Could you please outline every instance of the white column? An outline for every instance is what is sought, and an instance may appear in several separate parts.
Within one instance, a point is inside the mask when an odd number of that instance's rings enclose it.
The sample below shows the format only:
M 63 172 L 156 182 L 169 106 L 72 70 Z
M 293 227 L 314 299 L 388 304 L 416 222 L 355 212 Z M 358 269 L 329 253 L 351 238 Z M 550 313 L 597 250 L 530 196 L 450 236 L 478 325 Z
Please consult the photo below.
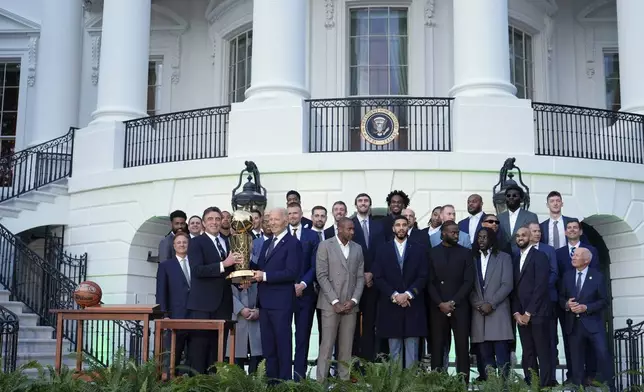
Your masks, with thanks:
M 151 14 L 151 0 L 105 0 L 103 12 L 97 105 L 97 109 L 92 115 L 94 119 L 92 123 L 122 121 L 146 116 L 147 98 L 147 88 Z
M 253 1 L 253 37 L 252 60 L 251 86 L 246 93 L 247 99 L 270 98 L 281 96 L 289 96 L 301 99 L 308 98 L 309 94 L 305 87 L 306 43 L 307 1 L 299 0 L 272 0 L 268 1 Z
M 31 139 L 29 144 L 33 145 L 53 139 L 66 133 L 71 126 L 77 126 L 78 116 L 80 87 L 82 16 L 82 6 L 80 1 L 76 0 L 41 1 L 41 11 L 42 19 L 38 51 L 36 75 L 36 96 L 34 122 Z
M 516 88 L 510 83 L 510 71 L 508 41 L 508 0 L 453 0 L 454 56 L 454 85 L 450 92 L 452 96 L 460 97 L 465 96 L 475 97 L 486 96 L 503 96 L 507 97 L 516 95 Z
M 644 46 L 642 46 L 642 37 L 644 37 L 644 23 L 642 23 L 642 15 L 644 15 L 644 1 L 638 0 L 617 0 L 618 38 L 621 105 L 623 111 L 644 114 L 644 77 L 642 74 L 642 64 L 644 64 Z

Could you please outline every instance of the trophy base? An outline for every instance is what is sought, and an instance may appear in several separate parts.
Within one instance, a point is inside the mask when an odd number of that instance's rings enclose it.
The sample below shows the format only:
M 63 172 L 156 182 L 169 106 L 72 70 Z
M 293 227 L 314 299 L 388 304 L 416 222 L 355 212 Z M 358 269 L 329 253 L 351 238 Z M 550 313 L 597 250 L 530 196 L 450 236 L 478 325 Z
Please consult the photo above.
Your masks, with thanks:
M 246 282 L 253 282 L 254 273 L 250 270 L 240 270 L 232 272 L 228 275 L 227 279 L 230 279 L 234 284 L 238 284 Z

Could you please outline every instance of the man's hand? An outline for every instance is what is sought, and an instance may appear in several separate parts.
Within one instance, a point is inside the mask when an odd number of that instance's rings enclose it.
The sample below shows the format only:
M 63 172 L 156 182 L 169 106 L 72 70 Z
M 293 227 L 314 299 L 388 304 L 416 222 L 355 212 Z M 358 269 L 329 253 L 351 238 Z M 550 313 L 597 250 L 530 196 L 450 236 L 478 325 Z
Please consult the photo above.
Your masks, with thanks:
M 576 304 L 576 305 L 570 308 L 570 309 L 573 313 L 578 314 L 586 312 L 587 308 L 587 306 L 582 304 Z
M 518 313 L 517 313 L 513 316 L 517 324 L 524 326 L 525 325 L 526 325 L 523 321 L 522 315 Z
M 531 317 L 530 315 L 524 313 L 521 317 L 521 319 L 523 323 L 523 325 L 528 325 L 530 321 Z
M 442 312 L 446 314 L 450 313 L 454 310 L 453 309 L 452 305 L 448 302 L 443 302 L 439 304 L 439 308 L 441 311 Z
M 343 311 L 343 313 L 348 314 L 353 308 L 355 304 L 354 303 L 352 300 L 347 300 L 349 301 L 345 301 L 342 305 Z
M 251 309 L 247 308 L 243 308 L 240 313 L 245 319 L 250 319 L 248 318 L 252 316 L 252 312 Z
M 259 309 L 252 309 L 251 311 L 251 315 L 249 320 L 254 321 L 259 319 Z
M 240 264 L 242 262 L 243 258 L 240 253 L 235 252 L 230 254 L 229 255 L 223 262 L 224 267 L 229 267 L 236 264 Z
M 403 293 L 396 295 L 395 298 L 396 303 L 400 306 L 405 307 L 409 306 L 409 297 L 407 294 Z
M 305 285 L 301 283 L 297 283 L 299 284 L 295 284 L 295 288 L 296 294 L 297 297 L 301 297 L 303 293 L 304 288 L 305 290 Z
M 262 282 L 263 280 L 263 276 L 264 272 L 262 271 L 253 271 L 254 275 L 254 278 L 256 282 Z
M 567 308 L 570 310 L 578 305 L 579 305 L 575 300 L 575 298 L 570 298 L 567 302 Z
M 485 315 L 489 315 L 493 310 L 492 305 L 489 303 L 485 303 L 480 306 L 480 308 L 481 312 Z
M 343 311 L 343 305 L 339 302 L 338 302 L 333 305 L 333 309 L 337 314 L 341 314 Z
M 368 287 L 372 287 L 373 285 L 373 274 L 370 272 L 366 272 L 364 273 L 365 285 Z

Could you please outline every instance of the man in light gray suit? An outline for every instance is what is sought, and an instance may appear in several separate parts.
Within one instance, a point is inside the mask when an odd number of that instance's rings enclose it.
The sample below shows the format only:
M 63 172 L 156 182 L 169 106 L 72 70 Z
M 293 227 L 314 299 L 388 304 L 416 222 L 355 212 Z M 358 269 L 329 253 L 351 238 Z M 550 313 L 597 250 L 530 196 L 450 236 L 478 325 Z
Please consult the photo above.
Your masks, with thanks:
M 320 288 L 317 304 L 317 308 L 321 310 L 322 339 L 317 362 L 317 379 L 321 384 L 325 382 L 329 369 L 329 363 L 337 337 L 338 341 L 338 348 L 337 357 L 339 362 L 350 363 L 359 302 L 364 288 L 364 259 L 361 246 L 352 241 L 354 234 L 354 222 L 349 218 L 344 217 L 338 220 L 338 232 L 336 236 L 322 242 L 318 246 L 316 262 L 316 275 Z M 349 380 L 351 370 L 341 363 L 339 367 L 339 377 L 343 380 Z
M 441 207 L 440 215 L 442 222 L 451 221 L 456 221 L 455 209 L 453 205 L 448 204 Z M 470 236 L 466 233 L 459 230 L 458 244 L 462 246 L 467 248 L 471 248 L 471 241 Z M 430 244 L 432 248 L 438 245 L 442 242 L 441 234 L 441 230 L 439 230 L 430 235 Z
M 513 250 L 518 251 L 514 238 L 518 229 L 531 223 L 539 223 L 537 215 L 534 213 L 521 208 L 521 204 L 524 200 L 525 194 L 522 188 L 514 184 L 507 187 L 505 194 L 507 210 L 498 215 L 498 218 L 505 237 L 506 242 L 513 244 Z
M 509 371 L 510 357 L 509 341 L 514 339 L 514 333 L 511 322 L 512 316 L 509 296 L 513 288 L 513 267 L 511 257 L 497 248 L 497 237 L 493 229 L 484 227 L 478 232 L 476 240 L 479 250 L 478 254 L 474 254 L 475 282 L 475 286 L 470 295 L 470 301 L 472 305 L 471 340 L 473 344 L 478 344 L 478 350 L 485 369 L 489 366 L 502 370 L 502 375 L 507 376 Z M 481 374 L 479 378 L 487 379 L 487 374 Z

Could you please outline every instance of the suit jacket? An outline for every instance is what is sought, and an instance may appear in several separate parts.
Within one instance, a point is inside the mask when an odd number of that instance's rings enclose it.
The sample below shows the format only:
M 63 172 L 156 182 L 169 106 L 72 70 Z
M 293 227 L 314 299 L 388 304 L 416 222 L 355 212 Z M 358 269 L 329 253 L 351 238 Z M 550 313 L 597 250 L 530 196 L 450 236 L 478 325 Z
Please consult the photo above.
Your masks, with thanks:
M 188 251 L 189 260 L 191 271 L 191 290 L 188 302 L 188 309 L 206 312 L 214 312 L 219 310 L 228 315 L 232 314 L 232 294 L 230 281 L 226 278 L 228 274 L 235 270 L 233 266 L 227 268 L 222 271 L 221 266 L 223 259 L 219 252 L 217 247 L 207 234 L 203 234 L 190 240 L 190 245 Z M 228 241 L 224 240 L 226 244 L 226 249 L 229 253 L 230 247 Z
M 188 314 L 187 305 L 190 292 L 190 287 L 181 268 L 180 264 L 176 257 L 171 258 L 159 264 L 156 277 L 156 301 L 159 305 L 161 309 L 169 318 L 178 319 L 186 319 Z
M 427 320 L 424 291 L 428 275 L 428 268 L 426 256 L 426 248 L 414 242 L 407 240 L 404 251 L 402 268 L 398 261 L 397 248 L 394 240 L 383 243 L 379 246 L 373 263 L 374 285 L 379 292 L 378 301 L 378 312 L 376 324 L 376 330 L 379 337 L 384 338 L 399 338 L 427 336 Z M 392 302 L 391 297 L 394 292 L 402 293 L 408 292 L 412 294 L 411 306 L 404 308 Z
M 312 226 L 312 221 L 309 219 L 305 217 L 302 217 L 301 219 L 301 223 L 303 228 L 307 228 L 310 229 Z
M 518 216 L 513 230 L 510 230 L 510 226 L 509 211 L 505 211 L 497 216 L 499 220 L 501 228 L 506 237 L 505 240 L 510 243 L 513 247 L 517 246 L 513 244 L 515 244 L 514 237 L 519 228 L 530 223 L 539 223 L 537 215 L 534 213 L 526 210 L 520 207 Z
M 567 272 L 575 269 L 572 265 L 572 261 L 567 242 L 566 245 L 560 248 L 555 251 L 557 261 L 558 269 L 558 275 L 561 279 Z M 600 265 L 597 249 L 591 245 L 580 241 L 578 247 L 586 248 L 590 251 L 592 255 L 592 259 L 588 267 L 595 269 L 599 271 Z M 559 281 L 557 284 L 559 285 Z
M 265 241 L 261 249 L 259 258 L 257 263 L 252 263 L 250 268 L 263 270 L 266 276 L 266 280 L 258 283 L 258 307 L 261 309 L 290 310 L 292 311 L 295 303 L 295 283 L 299 283 L 298 278 L 301 266 L 302 254 L 302 244 L 287 231 L 286 235 L 275 245 L 271 253 L 266 257 L 267 250 L 270 245 L 271 241 Z
M 474 257 L 474 268 L 476 276 L 474 288 L 470 295 L 470 301 L 473 307 L 472 312 L 471 339 L 473 343 L 480 343 L 486 341 L 514 340 L 514 334 L 511 321 L 512 320 L 510 298 L 513 287 L 513 269 L 511 256 L 503 252 L 490 255 L 484 277 L 482 275 L 481 256 Z M 484 303 L 490 303 L 495 311 L 484 317 L 476 308 Z
M 430 249 L 429 254 L 429 280 L 427 286 L 431 303 L 430 309 L 434 309 L 438 312 L 438 304 L 452 300 L 456 303 L 456 308 L 455 312 L 469 312 L 469 296 L 474 284 L 475 275 L 473 265 L 473 258 L 470 250 L 459 245 L 451 248 L 445 247 L 442 243 Z
M 540 240 L 542 243 L 549 244 L 550 235 L 549 228 L 549 224 L 550 218 L 548 218 L 540 223 L 540 227 L 542 235 Z M 565 228 L 567 224 L 572 218 L 565 216 L 562 215 L 562 223 L 563 223 L 562 227 L 559 227 L 559 230 L 565 232 Z M 559 244 L 562 246 L 565 244 Z
M 167 235 L 160 241 L 158 249 L 158 260 L 161 261 L 169 260 L 175 257 L 175 251 L 173 245 L 174 235 L 171 231 L 171 233 Z
M 458 226 L 460 231 L 466 233 L 472 237 L 471 233 L 469 232 L 469 228 L 471 216 L 468 217 L 458 222 Z M 487 214 L 483 212 L 480 219 L 479 219 L 475 232 L 478 232 L 482 226 L 483 221 L 483 217 Z
M 265 240 L 263 235 L 253 240 L 252 244 L 251 261 L 253 263 L 257 263 L 259 259 L 260 253 Z
M 587 311 L 578 315 L 570 311 L 566 310 L 565 323 L 565 332 L 568 334 L 572 333 L 575 319 L 578 319 L 590 333 L 597 333 L 605 331 L 604 326 L 603 311 L 609 305 L 609 301 L 603 275 L 596 269 L 589 268 L 580 293 L 577 295 L 576 288 L 577 270 L 568 271 L 564 276 L 560 288 L 560 305 L 563 309 L 567 309 L 567 301 L 571 298 L 575 298 L 577 302 L 587 306 Z
M 463 231 L 459 231 L 459 235 L 458 242 L 459 245 L 465 248 L 471 249 L 472 245 L 471 239 L 469 235 Z M 440 230 L 429 236 L 429 238 L 431 247 L 435 247 L 442 243 L 441 236 L 441 232 Z
M 349 255 L 346 259 L 339 244 L 339 239 L 334 237 L 320 243 L 317 249 L 316 266 L 316 274 L 317 280 L 320 286 L 320 292 L 317 299 L 317 308 L 322 310 L 333 311 L 333 307 L 331 304 L 334 300 L 338 300 L 343 303 L 354 298 L 359 303 L 364 287 L 364 258 L 361 247 L 353 241 L 349 241 Z M 352 313 L 359 312 L 357 304 L 352 309 Z
M 303 293 L 302 298 L 307 298 L 313 301 L 316 299 L 316 295 L 314 291 L 314 284 L 316 277 L 315 269 L 317 248 L 319 243 L 319 238 L 316 232 L 307 228 L 302 228 L 299 241 L 300 241 L 302 250 L 302 257 L 299 263 L 298 277 L 296 283 L 304 281 L 307 286 Z
M 330 226 L 324 230 L 324 238 L 325 240 L 328 239 L 335 237 L 335 228 L 334 226 Z
M 551 302 L 557 302 L 558 298 L 557 287 L 559 279 L 559 271 L 557 258 L 555 249 L 551 246 L 545 243 L 538 243 L 538 250 L 545 254 L 548 258 L 550 275 L 549 273 L 549 294 Z
M 362 228 L 362 221 L 361 223 L 356 215 L 352 219 L 354 223 L 354 236 L 353 240 L 361 246 L 365 261 L 365 272 L 372 272 L 372 266 L 376 251 L 381 244 L 385 242 L 385 235 L 384 231 L 383 220 L 375 220 L 371 217 L 369 217 L 369 234 L 368 245 L 365 238 L 365 234 Z M 391 225 L 389 230 L 391 233 Z
M 257 307 L 257 283 L 253 283 L 248 289 L 240 290 L 233 285 L 231 286 L 233 298 L 233 314 L 231 320 L 237 320 L 235 338 L 235 358 L 246 358 L 249 354 L 253 356 L 261 356 L 262 354 L 260 325 L 259 320 L 250 321 L 245 319 L 240 312 L 245 308 L 253 309 Z M 229 335 L 229 343 L 227 346 L 227 355 L 230 356 L 231 338 Z
M 546 254 L 531 247 L 529 250 L 522 269 L 520 271 L 520 256 L 515 255 L 514 262 L 514 288 L 511 301 L 512 305 L 512 314 L 517 313 L 523 314 L 527 312 L 531 314 L 531 322 L 537 323 L 550 321 L 551 315 L 551 305 L 548 289 L 549 273 L 549 263 Z
M 408 235 L 409 240 L 423 246 L 427 251 L 430 247 L 430 243 L 428 234 L 424 231 L 417 228 L 412 228 Z

